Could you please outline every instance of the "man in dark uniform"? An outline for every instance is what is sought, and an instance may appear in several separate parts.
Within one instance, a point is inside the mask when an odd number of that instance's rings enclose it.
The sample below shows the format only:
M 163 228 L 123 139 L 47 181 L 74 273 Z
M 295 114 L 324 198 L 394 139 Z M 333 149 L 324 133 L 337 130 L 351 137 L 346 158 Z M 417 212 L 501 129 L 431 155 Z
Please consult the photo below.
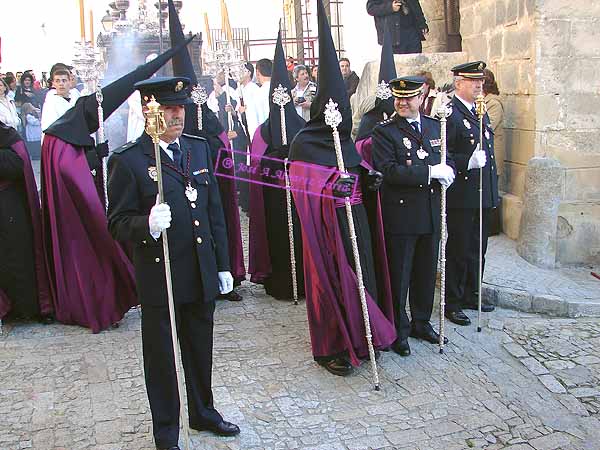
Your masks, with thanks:
M 142 308 L 142 335 L 146 385 L 152 414 L 155 443 L 158 449 L 178 449 L 179 401 L 169 321 L 161 232 L 169 228 L 169 243 L 177 326 L 187 389 L 190 427 L 197 430 L 207 430 L 219 435 L 230 436 L 239 433 L 239 427 L 224 420 L 214 407 L 211 386 L 214 300 L 218 293 L 228 293 L 233 287 L 233 279 L 230 273 L 225 223 L 218 187 L 213 171 L 208 144 L 204 139 L 182 134 L 185 115 L 184 105 L 190 101 L 187 88 L 191 80 L 181 77 L 152 78 L 136 84 L 141 93 L 143 106 L 153 95 L 162 106 L 167 129 L 161 136 L 161 141 L 165 203 L 157 204 L 156 162 L 154 158 L 154 146 L 149 135 L 145 133 L 137 140 L 116 150 L 109 163 L 109 229 L 116 240 L 132 243 L 138 295 Z
M 386 22 L 390 27 L 393 50 L 395 54 L 422 53 L 422 42 L 429 31 L 427 23 L 420 5 L 419 0 L 368 0 L 366 7 L 368 14 L 374 17 L 375 24 L 377 31 L 379 44 L 383 45 Z
M 452 166 L 441 163 L 440 145 L 440 125 L 437 120 L 419 113 L 419 108 L 423 100 L 423 85 L 426 79 L 419 77 L 400 77 L 390 82 L 396 113 L 389 119 L 380 123 L 375 129 L 373 135 L 373 156 L 375 167 L 385 175 L 382 190 L 382 206 L 390 273 L 394 298 L 395 323 L 398 337 L 391 349 L 403 356 L 410 355 L 408 335 L 436 344 L 440 338 L 429 322 L 433 308 L 440 230 L 440 194 L 442 185 L 448 186 L 453 182 L 455 175 Z M 411 324 L 406 311 L 406 298 L 410 287 Z
M 470 320 L 461 309 L 478 309 L 479 235 L 479 200 L 480 168 L 482 168 L 483 178 L 482 202 L 483 256 L 485 256 L 489 231 L 489 221 L 491 210 L 498 206 L 498 195 L 497 176 L 493 145 L 493 132 L 488 115 L 484 115 L 483 146 L 479 145 L 480 125 L 475 110 L 475 101 L 478 95 L 482 93 L 485 63 L 481 61 L 476 61 L 457 66 L 452 69 L 454 76 L 455 94 L 451 102 L 452 113 L 448 119 L 447 138 L 448 150 L 456 165 L 456 181 L 448 193 L 448 232 L 446 286 L 447 297 L 446 306 L 446 318 L 459 325 L 470 325 Z M 488 312 L 494 310 L 493 306 L 484 304 L 481 311 Z

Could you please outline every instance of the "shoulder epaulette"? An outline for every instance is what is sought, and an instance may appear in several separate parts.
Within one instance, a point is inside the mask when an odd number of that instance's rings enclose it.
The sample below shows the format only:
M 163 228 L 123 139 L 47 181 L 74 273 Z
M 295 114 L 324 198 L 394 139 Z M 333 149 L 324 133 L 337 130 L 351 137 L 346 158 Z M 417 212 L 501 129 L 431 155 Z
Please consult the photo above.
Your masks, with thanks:
M 431 120 L 438 122 L 439 122 L 439 118 L 437 117 L 427 115 L 423 115 L 423 117 L 424 117 Z
M 182 136 L 189 138 L 195 139 L 203 141 L 205 141 L 207 140 L 203 137 L 190 134 L 184 133 L 183 132 Z
M 129 142 L 114 150 L 113 149 L 113 153 L 117 153 L 118 154 L 122 153 L 138 144 L 138 140 L 134 140 L 134 141 Z
M 391 117 L 387 119 L 379 122 L 378 121 L 377 125 L 383 127 L 388 125 L 394 122 L 394 117 Z

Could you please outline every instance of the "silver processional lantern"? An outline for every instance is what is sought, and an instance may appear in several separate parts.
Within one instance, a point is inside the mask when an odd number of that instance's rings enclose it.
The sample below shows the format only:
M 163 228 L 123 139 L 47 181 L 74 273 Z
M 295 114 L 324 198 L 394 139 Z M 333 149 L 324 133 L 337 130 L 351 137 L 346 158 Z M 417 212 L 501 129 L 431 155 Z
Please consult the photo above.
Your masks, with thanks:
M 240 51 L 230 41 L 217 41 L 216 50 L 211 50 L 207 51 L 205 61 L 205 69 L 207 74 L 214 78 L 223 73 L 225 80 L 225 86 L 224 90 L 226 94 L 227 103 L 230 107 L 229 78 L 239 82 L 246 69 L 245 64 Z M 233 127 L 231 112 L 228 112 L 228 131 L 232 131 Z

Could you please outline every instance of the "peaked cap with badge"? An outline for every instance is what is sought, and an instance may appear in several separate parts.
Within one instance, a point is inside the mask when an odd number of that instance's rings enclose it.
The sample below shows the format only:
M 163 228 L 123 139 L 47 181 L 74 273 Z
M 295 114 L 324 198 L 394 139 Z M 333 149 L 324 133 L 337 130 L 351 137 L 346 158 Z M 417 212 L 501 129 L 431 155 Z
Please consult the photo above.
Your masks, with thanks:
M 474 79 L 484 79 L 484 70 L 486 67 L 486 63 L 482 61 L 474 61 L 455 66 L 451 70 L 455 76 L 460 76 L 465 78 Z

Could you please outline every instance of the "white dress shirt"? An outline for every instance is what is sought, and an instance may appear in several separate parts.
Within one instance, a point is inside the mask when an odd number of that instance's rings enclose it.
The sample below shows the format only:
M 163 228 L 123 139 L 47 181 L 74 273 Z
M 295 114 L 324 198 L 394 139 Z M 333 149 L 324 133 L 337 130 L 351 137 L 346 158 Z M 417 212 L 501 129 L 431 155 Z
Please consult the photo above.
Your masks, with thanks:
M 270 110 L 270 103 L 269 99 L 270 89 L 270 81 L 263 83 L 260 87 L 259 94 L 257 104 L 259 123 L 261 124 L 268 119 Z
M 80 97 L 72 96 L 68 100 L 62 96 L 56 95 L 56 90 L 52 89 L 48 91 L 42 110 L 42 114 L 41 121 L 42 131 L 44 131 L 58 119 L 68 110 L 75 105 L 76 101 Z
M 256 83 L 251 81 L 245 85 L 240 84 L 238 88 L 238 97 L 243 98 L 245 107 L 245 113 L 248 126 L 249 138 L 252 139 L 256 130 L 264 121 L 260 121 L 260 113 L 258 105 L 259 105 L 261 93 L 260 89 Z M 238 102 L 237 110 L 239 111 L 241 104 Z

